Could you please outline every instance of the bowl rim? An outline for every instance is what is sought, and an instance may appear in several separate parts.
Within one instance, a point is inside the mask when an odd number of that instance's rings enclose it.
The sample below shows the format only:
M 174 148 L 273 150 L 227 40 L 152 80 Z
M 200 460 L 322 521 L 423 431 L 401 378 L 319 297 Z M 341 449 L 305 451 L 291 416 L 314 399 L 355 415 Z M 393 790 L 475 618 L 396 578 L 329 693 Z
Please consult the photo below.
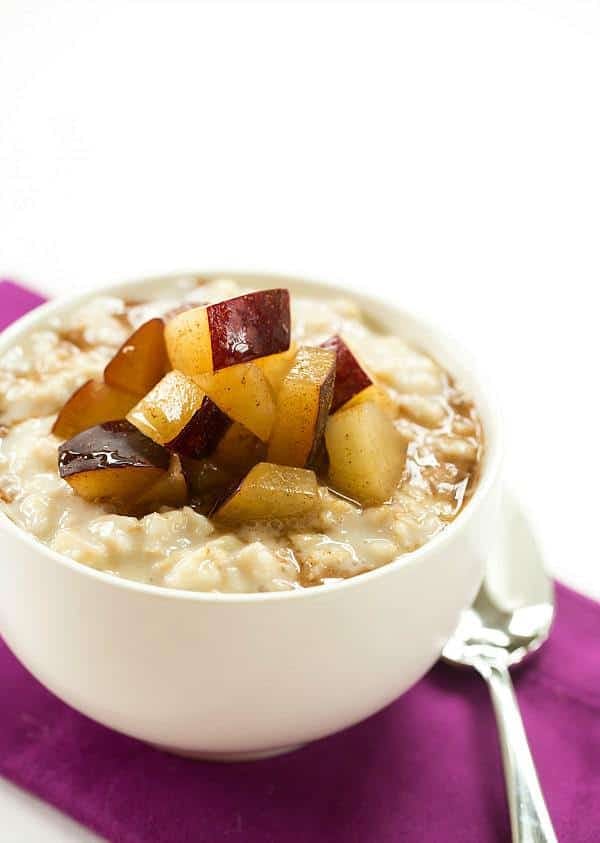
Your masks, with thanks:
M 485 427 L 485 457 L 476 487 L 468 503 L 446 527 L 415 550 L 404 553 L 389 562 L 374 569 L 341 580 L 312 587 L 268 592 L 202 592 L 144 583 L 99 570 L 79 562 L 52 549 L 12 521 L 5 512 L 0 511 L 0 527 L 37 552 L 75 573 L 112 587 L 159 599 L 181 600 L 215 604 L 252 604 L 304 600 L 361 587 L 406 566 L 419 564 L 421 559 L 436 550 L 442 550 L 474 517 L 499 476 L 503 458 L 503 424 L 502 415 L 472 355 L 452 336 L 429 319 L 391 303 L 394 314 L 417 327 L 420 333 L 432 335 L 453 348 L 453 354 L 468 367 L 493 421 L 493 434 Z M 261 279 L 267 286 L 285 284 L 317 291 L 317 296 L 329 293 L 351 299 L 373 311 L 391 305 L 382 297 L 370 296 L 338 284 L 288 274 L 258 271 L 196 271 L 192 270 L 156 275 L 125 281 L 115 281 L 105 285 L 95 286 L 73 295 L 52 299 L 28 312 L 0 332 L 0 353 L 17 337 L 30 331 L 36 324 L 45 322 L 55 314 L 70 310 L 92 298 L 105 295 L 123 295 L 126 289 L 148 285 L 157 286 L 186 278 L 213 280 L 221 278 L 251 283 Z

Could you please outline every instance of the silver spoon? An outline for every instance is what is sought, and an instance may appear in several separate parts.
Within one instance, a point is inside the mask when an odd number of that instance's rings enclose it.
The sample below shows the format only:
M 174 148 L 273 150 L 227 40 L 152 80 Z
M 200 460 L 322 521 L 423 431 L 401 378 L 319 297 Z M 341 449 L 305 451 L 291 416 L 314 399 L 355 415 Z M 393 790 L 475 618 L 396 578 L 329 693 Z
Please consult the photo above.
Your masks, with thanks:
M 554 615 L 554 589 L 544 571 L 541 556 L 527 522 L 513 500 L 507 498 L 504 508 L 500 540 L 487 565 L 485 580 L 471 608 L 464 613 L 456 631 L 443 650 L 443 658 L 453 665 L 474 667 L 485 680 L 490 691 L 500 737 L 512 833 L 514 843 L 556 843 L 557 839 L 543 796 L 528 743 L 508 668 L 515 665 L 541 646 L 548 636 Z

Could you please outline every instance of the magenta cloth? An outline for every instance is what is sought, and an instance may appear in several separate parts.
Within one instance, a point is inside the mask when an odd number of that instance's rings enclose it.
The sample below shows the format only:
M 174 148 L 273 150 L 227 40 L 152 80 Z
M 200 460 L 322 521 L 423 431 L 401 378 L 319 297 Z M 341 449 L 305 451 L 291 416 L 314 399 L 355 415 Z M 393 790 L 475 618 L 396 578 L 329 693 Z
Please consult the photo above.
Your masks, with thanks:
M 99 725 L 71 709 L 34 680 L 0 641 L 0 774 L 58 807 L 111 841 L 122 843 L 214 843 L 233 840 L 248 843 L 503 843 L 510 839 L 500 757 L 491 705 L 482 679 L 438 664 L 420 683 L 383 711 L 351 729 L 282 757 L 252 763 L 224 765 L 197 762 L 168 755 Z M 600 605 L 559 585 L 556 623 L 548 644 L 513 676 L 547 802 L 560 840 L 570 843 L 600 842 Z M 0 284 L 0 327 L 43 299 L 14 285 Z

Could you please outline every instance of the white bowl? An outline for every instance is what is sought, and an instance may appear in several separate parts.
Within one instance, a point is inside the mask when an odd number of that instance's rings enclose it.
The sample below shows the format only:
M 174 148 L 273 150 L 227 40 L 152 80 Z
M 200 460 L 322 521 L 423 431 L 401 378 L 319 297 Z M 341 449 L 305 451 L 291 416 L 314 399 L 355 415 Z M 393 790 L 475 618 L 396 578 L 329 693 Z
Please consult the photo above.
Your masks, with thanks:
M 499 417 L 484 383 L 474 374 L 473 364 L 456 343 L 388 302 L 353 296 L 376 323 L 420 346 L 440 361 L 474 397 L 482 417 L 486 450 L 478 486 L 467 506 L 447 528 L 421 548 L 371 572 L 338 583 L 297 591 L 243 595 L 185 592 L 136 583 L 88 568 L 47 548 L 0 513 L 2 556 L 0 567 L 0 631 L 16 656 L 47 688 L 76 709 L 113 729 L 180 753 L 220 759 L 252 758 L 272 754 L 338 731 L 378 711 L 419 680 L 436 661 L 459 616 L 476 594 L 494 533 L 500 497 L 501 434 Z M 0 353 L 53 316 L 102 292 L 137 296 L 169 280 L 161 278 L 107 287 L 65 300 L 49 303 L 15 323 L 0 338 Z M 342 289 L 285 277 L 225 274 L 262 287 L 286 285 L 293 291 L 328 297 L 345 293 Z

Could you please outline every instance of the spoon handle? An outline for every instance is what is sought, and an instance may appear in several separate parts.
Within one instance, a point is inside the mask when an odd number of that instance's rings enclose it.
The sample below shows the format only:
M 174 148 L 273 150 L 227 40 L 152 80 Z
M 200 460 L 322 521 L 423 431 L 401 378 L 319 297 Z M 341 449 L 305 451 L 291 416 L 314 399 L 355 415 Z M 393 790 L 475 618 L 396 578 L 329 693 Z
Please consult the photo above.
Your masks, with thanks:
M 485 661 L 476 666 L 488 684 L 495 712 L 500 738 L 509 808 L 513 843 L 557 843 L 557 838 L 544 800 L 508 669 L 504 666 L 495 662 Z

